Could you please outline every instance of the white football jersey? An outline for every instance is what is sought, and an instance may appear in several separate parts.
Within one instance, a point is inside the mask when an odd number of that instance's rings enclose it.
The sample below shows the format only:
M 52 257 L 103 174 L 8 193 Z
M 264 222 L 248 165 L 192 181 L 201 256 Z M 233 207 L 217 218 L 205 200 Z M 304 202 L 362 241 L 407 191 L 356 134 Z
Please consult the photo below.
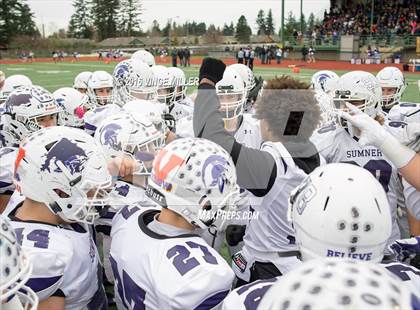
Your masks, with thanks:
M 26 284 L 34 290 L 41 301 L 53 296 L 65 297 L 65 309 L 82 310 L 104 309 L 108 306 L 102 283 L 102 269 L 96 247 L 86 226 L 75 224 L 59 226 L 33 221 L 21 221 L 10 215 L 12 225 L 19 241 L 26 252 L 33 266 L 33 270 L 30 278 Z
M 15 185 L 13 183 L 14 166 L 16 158 L 18 152 L 18 148 L 12 147 L 5 147 L 0 149 L 0 195 L 7 194 L 11 195 L 15 189 Z
M 311 139 L 324 159 L 329 163 L 348 163 L 357 165 L 366 169 L 372 173 L 376 177 L 383 187 L 387 195 L 391 211 L 393 226 L 392 233 L 388 243 L 391 243 L 400 237 L 400 232 L 397 223 L 397 207 L 398 177 L 398 170 L 383 154 L 379 149 L 373 146 L 362 146 L 357 142 L 357 138 L 350 135 L 347 130 L 330 123 L 328 126 L 321 128 L 313 135 Z M 363 194 L 361 193 L 353 193 L 356 194 Z
M 242 115 L 242 120 L 240 125 L 234 136 L 237 142 L 251 148 L 259 149 L 263 141 L 262 140 L 260 129 L 260 124 L 259 120 L 255 119 L 252 114 L 246 113 Z
M 158 222 L 154 217 L 160 213 L 156 209 L 144 208 L 137 206 L 126 206 L 114 217 L 111 235 L 112 239 L 111 250 L 111 262 L 115 279 L 115 293 L 121 309 L 210 309 L 219 305 L 229 292 L 234 278 L 234 274 L 224 259 L 201 238 L 191 232 Z M 156 227 L 161 228 L 158 234 Z
M 118 105 L 114 104 L 109 104 L 102 106 L 98 106 L 93 109 L 89 111 L 84 115 L 85 129 L 86 132 L 93 136 L 96 130 L 100 125 L 104 119 L 111 115 L 117 114 L 117 113 L 121 112 L 121 108 Z
M 389 271 L 401 279 L 406 287 L 412 291 L 417 292 L 417 294 L 420 298 L 420 270 L 412 266 L 403 263 L 397 262 L 390 263 L 380 264 Z
M 183 102 L 175 102 L 173 107 L 170 113 L 175 119 L 177 121 L 179 121 L 181 119 L 189 116 L 192 115 L 193 111 L 193 107 L 187 105 L 182 103 Z
M 264 296 L 267 291 L 271 288 L 280 277 L 273 278 L 264 280 L 258 280 L 249 284 L 244 285 L 235 289 L 230 292 L 223 302 L 222 306 L 222 310 L 256 310 L 261 300 Z
M 146 196 L 145 190 L 142 188 L 120 180 L 115 182 L 115 183 L 110 193 L 110 200 L 111 198 L 110 207 L 106 214 L 95 221 L 95 229 L 99 232 L 109 235 L 114 215 L 123 207 L 129 205 L 134 205 L 138 204 L 142 206 L 155 207 L 159 209 L 161 208 L 158 205 Z
M 420 123 L 420 103 L 416 103 L 402 102 L 397 105 L 393 106 L 387 115 L 388 120 L 393 121 L 401 121 L 409 123 L 410 122 L 415 122 Z

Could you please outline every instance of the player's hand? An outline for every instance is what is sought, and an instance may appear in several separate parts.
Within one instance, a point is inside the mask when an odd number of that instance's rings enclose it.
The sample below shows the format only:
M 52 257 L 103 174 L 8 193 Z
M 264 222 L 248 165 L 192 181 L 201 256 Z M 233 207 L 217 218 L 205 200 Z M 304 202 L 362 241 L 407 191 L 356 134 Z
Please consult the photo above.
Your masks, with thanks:
M 175 119 L 172 115 L 168 113 L 164 113 L 163 116 L 162 116 L 167 127 L 170 131 L 175 132 L 176 130 L 176 123 Z
M 346 106 L 348 107 L 350 113 L 342 111 L 339 112 L 339 116 L 345 119 L 361 131 L 361 135 L 359 139 L 360 145 L 364 146 L 369 145 L 373 145 L 377 147 L 380 147 L 389 134 L 386 131 L 379 123 L 368 115 L 359 110 L 359 109 L 351 104 L 346 102 Z
M 132 158 L 131 157 L 122 155 L 121 157 L 118 157 L 111 160 L 108 165 L 108 169 L 111 175 L 114 176 L 125 177 L 131 175 L 132 175 L 137 171 L 139 170 L 140 166 L 138 162 Z
M 398 260 L 402 262 L 406 261 L 406 260 L 414 258 L 417 254 L 420 254 L 420 235 L 419 237 L 415 237 L 407 239 L 396 240 L 394 243 L 389 246 L 389 249 L 395 254 L 396 254 Z
M 213 58 L 205 58 L 202 63 L 200 68 L 199 75 L 199 82 L 200 82 L 205 78 L 209 80 L 215 84 L 221 80 L 223 76 L 226 66 L 221 60 Z

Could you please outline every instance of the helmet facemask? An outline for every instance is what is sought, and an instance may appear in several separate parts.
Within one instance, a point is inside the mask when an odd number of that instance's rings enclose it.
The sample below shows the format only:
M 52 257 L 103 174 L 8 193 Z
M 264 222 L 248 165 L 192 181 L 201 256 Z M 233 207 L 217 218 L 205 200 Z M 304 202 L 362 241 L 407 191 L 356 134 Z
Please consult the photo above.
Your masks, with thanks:
M 386 86 L 382 86 L 382 94 L 381 99 L 382 107 L 386 108 L 387 109 L 391 109 L 392 107 L 400 102 L 402 95 L 407 85 L 403 84 L 402 86 L 398 87 Z M 389 92 L 391 93 L 385 95 L 384 92 Z
M 115 96 L 113 96 L 113 87 L 102 87 L 104 88 L 99 88 L 91 90 L 91 97 L 97 106 L 104 106 L 112 103 Z M 107 94 L 101 94 L 102 92 Z M 99 94 L 97 93 L 100 92 Z
M 244 107 L 245 91 L 234 91 L 232 86 L 219 86 L 217 90 L 217 94 L 220 102 L 220 110 L 222 114 L 222 119 L 224 120 L 226 129 L 232 131 L 229 125 L 229 121 L 230 122 L 239 118 L 244 112 Z

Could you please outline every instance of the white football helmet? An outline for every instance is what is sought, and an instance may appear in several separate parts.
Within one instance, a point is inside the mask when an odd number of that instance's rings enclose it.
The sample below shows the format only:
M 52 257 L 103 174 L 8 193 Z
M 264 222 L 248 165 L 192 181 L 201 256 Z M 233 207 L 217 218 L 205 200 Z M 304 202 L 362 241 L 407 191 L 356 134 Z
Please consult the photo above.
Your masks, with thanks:
M 321 91 L 325 93 L 333 95 L 337 83 L 339 79 L 339 77 L 335 72 L 327 70 L 317 71 L 312 77 L 311 80 L 311 88 L 315 90 L 316 91 Z
M 318 167 L 292 192 L 289 198 L 289 217 L 295 231 L 296 242 L 300 249 L 301 254 L 304 261 L 318 257 L 333 257 L 352 258 L 361 260 L 377 262 L 382 260 L 387 242 L 391 235 L 392 226 L 391 213 L 386 194 L 382 186 L 369 171 L 355 165 L 340 163 L 335 163 Z
M 98 106 L 102 106 L 107 104 L 112 103 L 113 97 L 112 93 L 113 89 L 113 80 L 112 76 L 108 73 L 104 71 L 95 71 L 89 80 L 88 85 L 88 95 L 92 103 Z M 106 92 L 103 94 L 97 94 L 102 91 Z
M 168 129 L 163 118 L 163 115 L 166 107 L 163 104 L 155 103 L 152 101 L 137 99 L 127 103 L 123 106 L 123 110 L 132 113 L 140 113 L 146 117 L 152 122 L 156 129 L 160 131 L 164 135 L 167 133 Z
M 175 83 L 176 89 L 175 102 L 179 102 L 186 98 L 187 89 L 186 82 L 186 78 L 185 74 L 183 70 L 177 67 L 168 67 L 169 72 L 173 75 Z
M 51 93 L 39 86 L 22 86 L 15 90 L 9 95 L 5 105 L 5 111 L 3 115 L 5 123 L 4 129 L 12 135 L 16 141 L 17 144 L 25 137 L 34 132 L 40 130 L 43 126 L 40 122 L 41 118 L 51 115 L 57 117 L 62 110 L 55 101 Z M 55 121 L 53 125 L 57 125 Z
M 73 88 L 84 94 L 87 93 L 88 89 L 89 81 L 92 75 L 92 72 L 87 71 L 79 73 L 76 77 L 75 76 Z
M 243 114 L 244 110 L 244 104 L 246 100 L 246 92 L 245 85 L 243 80 L 237 71 L 229 67 L 225 69 L 222 80 L 219 81 L 216 85 L 216 91 L 220 101 L 220 108 L 223 115 L 223 120 L 229 120 L 234 119 L 239 117 Z
M 153 163 L 153 168 L 146 192 L 148 196 L 163 207 L 170 209 L 182 216 L 190 223 L 203 229 L 213 226 L 219 227 L 223 226 L 225 218 L 220 218 L 219 210 L 225 210 L 234 209 L 239 193 L 239 188 L 236 182 L 236 172 L 234 164 L 228 153 L 218 145 L 208 140 L 196 138 L 182 138 L 175 140 L 163 148 L 157 155 Z
M 330 259 L 318 259 L 307 262 L 280 277 L 274 285 L 266 292 L 258 306 L 258 310 L 277 309 L 330 309 L 343 310 L 347 309 L 360 310 L 405 309 L 417 309 L 420 302 L 414 291 L 405 287 L 400 279 L 378 264 L 348 260 L 328 258 Z
M 161 132 L 156 129 L 151 121 L 143 115 L 139 113 L 120 112 L 105 119 L 95 133 L 95 139 L 102 147 L 108 161 L 123 156 L 128 156 L 139 163 L 139 169 L 133 174 L 138 175 L 150 175 L 152 166 L 152 162 L 158 150 L 162 148 L 165 137 Z
M 5 102 L 7 98 L 13 90 L 23 86 L 33 86 L 32 82 L 27 76 L 23 75 L 12 75 L 5 79 L 3 88 L 1 89 L 0 94 L 0 104 Z
M 93 108 L 89 100 L 89 97 L 73 88 L 68 87 L 64 87 L 57 90 L 52 94 L 57 104 L 63 109 L 59 116 L 58 121 L 59 125 L 80 128 L 84 127 L 84 122 L 83 117 L 85 113 Z
M 231 68 L 235 70 L 241 77 L 245 84 L 246 92 L 246 98 L 250 92 L 255 86 L 255 78 L 252 70 L 247 66 L 243 64 L 232 64 L 227 67 L 227 68 Z
M 157 100 L 161 103 L 166 104 L 170 112 L 173 107 L 175 99 L 176 92 L 175 77 L 169 69 L 164 66 L 159 65 L 151 67 L 153 72 L 156 86 L 157 86 Z
M 394 67 L 385 67 L 384 69 L 380 70 L 376 76 L 382 89 L 382 93 L 386 89 L 390 88 L 395 90 L 394 94 L 386 95 L 382 94 L 382 106 L 387 109 L 389 109 L 400 101 L 401 98 L 407 85 L 404 78 L 403 74 L 398 68 Z
M 344 103 L 345 102 L 349 102 L 356 106 L 362 111 L 372 117 L 375 117 L 380 111 L 380 107 L 382 92 L 381 88 L 377 79 L 375 76 L 368 72 L 360 71 L 353 71 L 345 74 L 340 77 L 336 85 L 334 96 L 334 103 L 337 110 L 348 110 Z
M 78 222 L 92 224 L 102 214 L 106 213 L 109 202 L 109 191 L 111 187 L 112 178 L 108 171 L 107 163 L 100 146 L 96 144 L 95 139 L 81 129 L 62 126 L 43 129 L 31 135 L 19 149 L 15 166 L 14 181 L 19 192 L 24 196 L 38 202 L 45 204 L 49 210 L 67 222 Z
M 150 67 L 154 66 L 156 65 L 154 56 L 149 52 L 145 50 L 137 50 L 131 57 L 131 59 L 136 59 L 145 63 Z
M 14 230 L 8 219 L 4 216 L 0 214 L 0 271 L 1 275 L 0 280 L 0 309 L 11 309 L 12 305 L 9 306 L 8 302 L 14 295 L 18 297 L 20 304 L 18 309 L 37 309 L 38 303 L 38 298 L 32 289 L 25 285 L 32 273 L 32 266 L 29 260 L 19 244 Z
M 137 59 L 131 59 L 120 62 L 115 68 L 113 74 L 114 82 L 116 86 L 119 99 L 116 103 L 121 106 L 130 101 L 138 99 L 151 100 L 155 100 L 157 93 L 157 87 L 155 84 L 153 71 L 151 69 L 147 64 Z

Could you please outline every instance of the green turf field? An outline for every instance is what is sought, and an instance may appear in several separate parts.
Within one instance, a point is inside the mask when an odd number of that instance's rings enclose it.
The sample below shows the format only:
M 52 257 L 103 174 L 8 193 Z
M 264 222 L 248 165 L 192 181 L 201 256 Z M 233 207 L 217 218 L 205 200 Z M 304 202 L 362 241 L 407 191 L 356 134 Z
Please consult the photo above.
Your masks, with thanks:
M 4 71 L 7 76 L 15 74 L 23 74 L 28 76 L 35 84 L 40 85 L 52 91 L 65 86 L 72 86 L 74 78 L 79 72 L 88 71 L 105 70 L 111 73 L 116 63 L 107 64 L 100 62 L 80 62 L 78 63 L 40 63 L 8 65 L 0 65 L 0 70 Z M 301 69 L 301 73 L 292 73 L 290 69 L 286 68 L 274 68 L 267 67 L 263 68 L 254 68 L 254 73 L 258 76 L 262 76 L 266 81 L 276 75 L 287 74 L 309 81 L 311 77 L 317 70 L 307 69 Z M 403 97 L 403 101 L 420 102 L 420 93 L 417 84 L 420 79 L 420 75 L 412 73 L 404 73 L 408 86 Z M 198 76 L 198 66 L 190 66 L 192 67 L 183 68 L 188 78 Z M 347 71 L 336 71 L 337 74 L 341 75 Z M 193 91 L 193 88 L 189 88 L 189 92 Z

